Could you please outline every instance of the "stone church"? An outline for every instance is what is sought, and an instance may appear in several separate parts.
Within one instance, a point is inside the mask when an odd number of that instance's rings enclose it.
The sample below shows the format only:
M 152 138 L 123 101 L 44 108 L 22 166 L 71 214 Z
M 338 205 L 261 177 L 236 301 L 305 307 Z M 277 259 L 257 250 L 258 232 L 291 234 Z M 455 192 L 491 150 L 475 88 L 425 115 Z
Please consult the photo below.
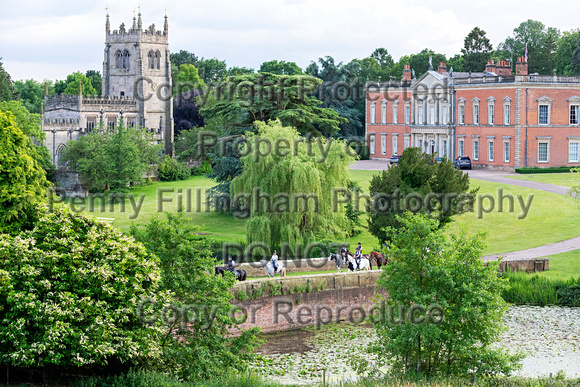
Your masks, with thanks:
M 46 135 L 45 144 L 49 149 L 53 162 L 57 167 L 62 165 L 61 156 L 69 140 L 75 140 L 97 128 L 101 125 L 105 128 L 112 128 L 122 120 L 127 127 L 142 127 L 153 133 L 155 140 L 163 144 L 165 154 L 172 155 L 173 123 L 170 53 L 168 47 L 168 23 L 166 14 L 163 30 L 156 30 L 154 23 L 144 30 L 140 11 L 138 17 L 134 16 L 132 25 L 129 29 L 123 22 L 117 30 L 110 31 L 109 15 L 106 16 L 104 57 L 102 79 L 102 96 L 83 96 L 80 89 L 78 95 L 55 95 L 51 97 L 45 96 L 42 128 Z

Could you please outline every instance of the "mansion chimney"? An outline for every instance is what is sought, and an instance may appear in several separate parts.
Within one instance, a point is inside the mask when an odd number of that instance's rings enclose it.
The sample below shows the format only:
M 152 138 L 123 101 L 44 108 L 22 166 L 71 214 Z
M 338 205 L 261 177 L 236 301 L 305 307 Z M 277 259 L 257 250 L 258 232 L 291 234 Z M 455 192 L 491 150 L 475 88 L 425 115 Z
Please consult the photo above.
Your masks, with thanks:
M 518 57 L 516 64 L 516 75 L 520 75 L 524 76 L 528 75 L 528 65 L 527 58 L 523 57 Z
M 485 72 L 490 73 L 498 74 L 496 72 L 496 66 L 493 59 L 490 59 L 486 65 L 485 70 Z
M 441 75 L 445 72 L 447 71 L 446 63 L 441 61 L 438 67 L 438 73 Z
M 410 69 L 410 65 L 406 64 L 404 67 L 402 79 L 403 81 L 407 81 L 410 82 L 412 78 L 411 70 Z

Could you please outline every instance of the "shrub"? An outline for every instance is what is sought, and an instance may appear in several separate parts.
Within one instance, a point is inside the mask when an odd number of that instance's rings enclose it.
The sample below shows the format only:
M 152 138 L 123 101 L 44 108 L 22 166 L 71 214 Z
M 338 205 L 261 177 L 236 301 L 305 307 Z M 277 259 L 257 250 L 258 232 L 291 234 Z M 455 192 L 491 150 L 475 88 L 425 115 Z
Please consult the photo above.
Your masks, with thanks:
M 164 158 L 158 166 L 158 177 L 160 181 L 170 181 L 183 180 L 189 178 L 191 175 L 190 168 L 184 163 L 180 162 L 173 158 L 169 156 L 165 156 Z
M 146 326 L 140 321 L 138 310 L 141 302 L 156 295 L 160 281 L 160 273 L 156 258 L 147 253 L 144 247 L 108 224 L 85 214 L 75 214 L 64 206 L 57 206 L 52 213 L 45 211 L 31 231 L 26 231 L 16 236 L 0 235 L 0 327 L 0 363 L 20 367 L 41 367 L 50 365 L 62 367 L 91 367 L 115 363 L 134 364 L 159 358 L 161 350 L 159 343 L 164 330 L 158 325 Z
M 525 174 L 552 173 L 567 173 L 571 172 L 572 167 L 560 166 L 562 167 L 530 167 L 516 168 L 515 171 L 516 173 Z

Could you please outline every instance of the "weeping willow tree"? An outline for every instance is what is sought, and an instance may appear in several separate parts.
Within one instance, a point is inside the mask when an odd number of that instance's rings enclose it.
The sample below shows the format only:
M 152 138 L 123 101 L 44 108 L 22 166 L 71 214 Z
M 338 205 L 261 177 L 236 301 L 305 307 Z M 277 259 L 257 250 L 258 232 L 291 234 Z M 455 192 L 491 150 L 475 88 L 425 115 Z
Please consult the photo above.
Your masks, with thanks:
M 230 188 L 230 194 L 237 205 L 242 205 L 248 210 L 249 219 L 246 225 L 247 243 L 262 242 L 271 249 L 280 249 L 285 244 L 293 251 L 315 241 L 330 240 L 342 240 L 352 231 L 353 223 L 346 215 L 346 206 L 333 199 L 342 197 L 334 193 L 336 188 L 346 188 L 348 184 L 348 167 L 355 157 L 348 152 L 348 146 L 342 141 L 318 137 L 310 141 L 301 136 L 295 128 L 282 126 L 280 120 L 266 122 L 256 122 L 257 133 L 248 133 L 242 154 L 243 173 L 233 179 Z

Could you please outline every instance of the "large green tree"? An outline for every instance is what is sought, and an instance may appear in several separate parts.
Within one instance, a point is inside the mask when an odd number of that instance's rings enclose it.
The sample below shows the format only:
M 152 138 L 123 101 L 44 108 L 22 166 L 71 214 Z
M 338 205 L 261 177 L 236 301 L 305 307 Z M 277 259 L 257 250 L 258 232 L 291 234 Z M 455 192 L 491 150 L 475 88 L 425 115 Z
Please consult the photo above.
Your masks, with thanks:
M 478 72 L 484 71 L 486 65 L 491 57 L 493 50 L 493 48 L 489 40 L 486 36 L 486 32 L 478 27 L 474 27 L 464 39 L 464 46 L 461 50 L 464 59 L 463 66 L 463 71 Z
M 206 318 L 199 318 L 189 322 L 184 319 L 192 315 L 180 314 L 167 328 L 168 334 L 162 348 L 164 361 L 157 367 L 161 373 L 169 372 L 184 380 L 210 379 L 223 374 L 224 369 L 241 371 L 247 368 L 255 356 L 252 352 L 257 343 L 256 328 L 243 332 L 238 336 L 231 336 L 229 328 L 237 326 L 231 314 L 233 296 L 231 289 L 235 281 L 233 275 L 223 277 L 214 275 L 215 260 L 211 248 L 212 241 L 199 233 L 200 229 L 182 213 L 174 214 L 166 213 L 166 219 L 154 217 L 141 228 L 132 227 L 131 232 L 137 240 L 142 242 L 150 253 L 154 253 L 159 259 L 161 274 L 160 291 L 171 292 L 174 298 L 173 305 L 177 310 L 193 310 L 197 307 L 205 307 L 207 312 L 215 314 L 209 326 Z
M 262 63 L 260 66 L 259 72 L 276 74 L 283 75 L 302 75 L 303 73 L 301 68 L 294 62 L 288 62 L 281 60 L 282 61 L 274 60 L 273 60 Z
M 398 164 L 376 175 L 371 179 L 369 191 L 374 200 L 369 215 L 368 223 L 371 234 L 378 238 L 381 245 L 390 238 L 385 227 L 392 227 L 396 228 L 400 226 L 397 215 L 401 215 L 408 210 L 417 213 L 427 214 L 438 221 L 441 226 L 450 222 L 452 216 L 468 211 L 472 208 L 474 197 L 476 190 L 469 191 L 469 176 L 460 170 L 455 170 L 453 164 L 448 160 L 444 160 L 441 164 L 433 163 L 429 157 L 423 154 L 419 148 L 412 147 L 405 149 Z
M 142 129 L 130 128 L 121 125 L 112 130 L 104 130 L 100 128 L 75 140 L 69 141 L 64 156 L 64 160 L 69 167 L 79 172 L 82 181 L 91 192 L 98 192 L 123 189 L 130 185 L 139 184 L 142 180 L 143 175 L 150 169 L 150 165 L 158 161 L 161 146 L 152 144 L 151 134 Z
M 231 181 L 231 198 L 235 199 L 241 195 L 246 195 L 245 208 L 249 211 L 250 217 L 246 225 L 247 243 L 262 242 L 270 248 L 280 250 L 282 243 L 288 243 L 291 249 L 319 240 L 331 240 L 344 239 L 352 231 L 354 224 L 346 217 L 346 206 L 334 200 L 334 189 L 348 186 L 348 168 L 354 158 L 345 153 L 346 144 L 339 140 L 315 139 L 328 153 L 323 156 L 318 145 L 302 141 L 300 134 L 295 128 L 282 125 L 280 121 L 271 121 L 267 123 L 257 122 L 258 133 L 248 133 L 248 143 L 252 151 L 242 158 L 243 172 Z M 275 145 L 283 143 L 293 147 L 283 152 L 277 151 L 275 147 L 266 153 L 265 142 Z M 260 194 L 268 196 L 269 200 L 258 200 L 256 189 Z M 263 142 L 258 147 L 258 141 Z
M 18 126 L 16 118 L 11 112 L 0 110 L 0 232 L 9 233 L 16 233 L 23 229 L 31 228 L 37 214 L 37 206 L 44 201 L 46 190 L 50 185 L 46 178 L 46 174 L 40 163 L 37 148 Z
M 9 101 L 13 99 L 14 95 L 14 88 L 13 83 L 10 76 L 3 67 L 3 63 L 1 62 L 2 58 L 0 56 L 0 101 Z
M 191 92 L 195 90 L 203 91 L 206 87 L 205 82 L 199 77 L 199 73 L 197 68 L 192 64 L 185 63 L 180 66 L 178 71 L 173 79 L 174 84 L 172 89 L 174 97 L 187 92 Z
M 95 70 L 88 70 L 85 75 L 90 81 L 91 85 L 92 85 L 96 92 L 96 95 L 101 95 L 102 93 L 102 78 L 100 72 Z
M 30 113 L 41 114 L 42 106 L 44 99 L 44 85 L 32 79 L 27 80 L 17 81 L 14 82 L 14 89 L 17 97 L 22 103 Z
M 64 91 L 65 94 L 74 95 L 78 95 L 79 91 L 79 83 L 82 88 L 82 92 L 83 96 L 94 95 L 98 95 L 90 79 L 84 74 L 80 72 L 76 72 L 68 75 L 66 81 L 66 88 Z
M 558 41 L 554 61 L 557 74 L 567 76 L 571 76 L 577 74 L 574 68 L 574 65 L 572 59 L 575 51 L 579 45 L 579 38 L 580 34 L 576 31 L 565 31 Z
M 502 60 L 507 59 L 515 61 L 517 57 L 523 57 L 527 46 L 528 54 L 529 73 L 538 73 L 542 75 L 550 75 L 555 68 L 554 57 L 556 49 L 556 43 L 559 38 L 560 34 L 558 29 L 551 27 L 546 27 L 542 22 L 529 19 L 522 23 L 513 30 L 513 37 L 509 37 L 503 42 L 498 45 L 498 49 L 494 56 Z
M 413 215 L 409 212 L 398 218 L 399 227 L 385 229 L 392 241 L 388 253 L 392 262 L 385 266 L 378 283 L 389 294 L 385 301 L 385 313 L 375 320 L 378 340 L 370 345 L 371 352 L 378 356 L 381 363 L 387 361 L 393 373 L 410 373 L 428 376 L 489 377 L 503 374 L 508 375 L 520 366 L 518 362 L 523 356 L 508 353 L 505 349 L 492 347 L 506 327 L 501 317 L 509 306 L 501 297 L 502 290 L 509 286 L 506 280 L 497 276 L 498 262 L 485 263 L 480 259 L 485 243 L 482 233 L 469 237 L 464 233 L 447 239 L 439 229 L 438 222 L 422 215 Z
M 52 162 L 49 151 L 44 145 L 45 135 L 40 126 L 41 119 L 40 115 L 30 113 L 24 105 L 19 101 L 11 101 L 7 102 L 0 102 L 0 111 L 9 112 L 13 115 L 17 127 L 21 129 L 24 134 L 30 138 L 35 146 L 35 149 L 38 157 L 37 160 L 45 170 L 46 174 L 49 178 L 53 175 L 55 168 Z

